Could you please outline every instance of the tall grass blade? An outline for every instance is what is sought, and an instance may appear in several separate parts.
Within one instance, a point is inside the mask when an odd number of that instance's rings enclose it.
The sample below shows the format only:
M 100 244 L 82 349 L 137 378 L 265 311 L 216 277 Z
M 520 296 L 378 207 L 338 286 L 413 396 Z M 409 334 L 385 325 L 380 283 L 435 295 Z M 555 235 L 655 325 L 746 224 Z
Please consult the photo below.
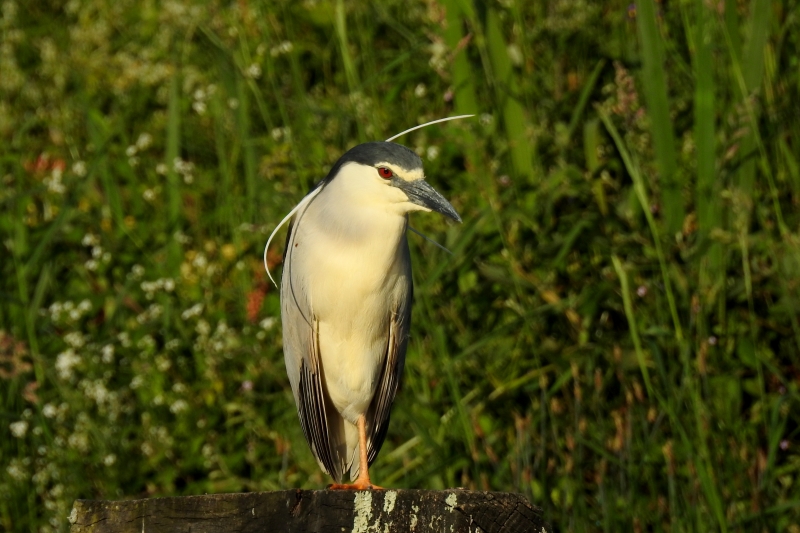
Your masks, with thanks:
M 701 263 L 705 264 L 708 272 L 707 279 L 714 283 L 718 281 L 722 265 L 722 248 L 720 242 L 709 242 L 709 235 L 714 228 L 723 227 L 723 214 L 719 181 L 716 174 L 716 136 L 715 85 L 713 77 L 713 36 L 712 27 L 713 19 L 709 8 L 703 0 L 696 0 L 695 10 L 697 14 L 694 32 L 694 60 L 693 64 L 695 81 L 694 128 L 695 149 L 697 156 L 696 206 L 698 222 L 698 240 L 709 246 L 705 256 L 700 257 Z
M 598 119 L 594 118 L 585 122 L 583 129 L 583 137 L 584 157 L 586 162 L 586 166 L 592 183 L 592 192 L 598 205 L 599 210 L 604 217 L 608 214 L 608 203 L 602 179 L 597 173 L 601 166 L 598 154 L 598 149 L 600 146 L 600 131 Z
M 627 275 L 621 262 L 616 255 L 612 255 L 612 262 L 620 282 L 624 308 L 639 367 L 643 377 L 649 397 L 653 397 L 653 388 L 651 384 L 644 353 L 639 336 L 635 313 L 633 309 L 630 289 Z
M 725 0 L 724 7 L 724 18 L 723 22 L 728 41 L 730 45 L 730 52 L 734 62 L 741 63 L 742 53 L 742 45 L 740 31 L 740 19 L 738 11 L 739 0 Z
M 473 114 L 479 111 L 475 87 L 474 74 L 466 54 L 464 27 L 464 17 L 459 0 L 443 0 L 446 11 L 446 27 L 444 33 L 445 42 L 453 55 L 451 67 L 455 109 L 460 114 Z
M 592 93 L 603 69 L 607 63 L 605 59 L 598 61 L 589 77 L 586 81 L 581 92 L 578 103 L 573 112 L 568 126 L 564 145 L 568 144 L 577 127 Z
M 508 49 L 500 25 L 500 21 L 495 8 L 488 7 L 486 17 L 485 28 L 486 42 L 491 62 L 497 107 L 502 110 L 503 120 L 514 169 L 521 177 L 529 178 L 533 177 L 534 171 L 533 160 L 534 152 L 525 130 L 525 110 L 518 99 L 519 91 L 519 84 L 508 54 Z
M 652 134 L 661 191 L 661 202 L 665 216 L 666 231 L 671 236 L 680 230 L 683 223 L 685 210 L 682 195 L 684 185 L 677 169 L 677 158 L 674 136 L 670 114 L 667 83 L 664 66 L 664 58 L 662 38 L 658 27 L 654 0 L 638 0 L 636 3 L 638 32 L 640 37 L 643 66 L 643 83 L 645 100 L 650 118 Z
M 239 75 L 236 82 L 238 106 L 237 111 L 237 134 L 241 140 L 244 164 L 245 192 L 245 221 L 256 222 L 256 210 L 258 190 L 257 185 L 257 159 L 255 141 L 252 137 L 250 121 L 251 111 L 249 103 L 249 93 L 245 82 Z
M 761 84 L 764 75 L 765 49 L 769 35 L 770 22 L 772 13 L 772 2 L 768 0 L 752 0 L 750 7 L 750 25 L 747 32 L 747 40 L 743 55 L 743 74 L 746 87 L 749 92 L 755 91 Z
M 339 47 L 347 85 L 351 98 L 355 96 L 360 89 L 360 84 L 358 74 L 356 70 L 354 60 L 350 51 L 347 26 L 346 9 L 344 0 L 337 0 L 335 14 L 335 23 L 336 35 Z M 361 141 L 365 141 L 367 138 L 364 125 L 361 120 L 356 120 L 357 127 Z
M 733 57 L 734 75 L 741 75 L 743 86 L 743 98 L 748 99 L 761 85 L 764 73 L 764 49 L 767 41 L 771 15 L 771 0 L 752 0 L 750 8 L 750 23 L 746 34 L 747 40 L 741 55 L 741 62 L 737 61 L 733 41 L 730 45 Z M 750 112 L 750 126 L 751 130 L 741 143 L 740 154 L 742 160 L 739 172 L 736 177 L 736 184 L 744 194 L 748 196 L 752 194 L 755 178 L 757 162 L 753 155 L 757 147 L 756 132 L 758 117 L 757 111 L 748 105 Z M 738 29 L 732 27 L 731 31 Z

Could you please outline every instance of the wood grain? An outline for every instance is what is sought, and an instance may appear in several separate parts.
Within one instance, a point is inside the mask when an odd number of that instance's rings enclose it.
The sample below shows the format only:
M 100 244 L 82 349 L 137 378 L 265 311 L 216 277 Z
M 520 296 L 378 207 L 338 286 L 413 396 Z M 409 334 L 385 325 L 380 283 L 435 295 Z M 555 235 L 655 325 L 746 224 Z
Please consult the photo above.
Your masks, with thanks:
M 455 489 L 443 491 L 413 490 L 379 490 L 369 491 L 291 490 L 270 492 L 174 497 L 119 501 L 100 501 L 76 500 L 70 517 L 71 533 L 147 533 L 151 532 L 234 533 L 266 532 L 285 533 L 313 532 L 318 533 L 418 532 L 429 531 L 460 533 L 511 533 L 522 532 L 551 533 L 550 527 L 544 523 L 540 509 L 532 506 L 521 494 L 471 491 Z

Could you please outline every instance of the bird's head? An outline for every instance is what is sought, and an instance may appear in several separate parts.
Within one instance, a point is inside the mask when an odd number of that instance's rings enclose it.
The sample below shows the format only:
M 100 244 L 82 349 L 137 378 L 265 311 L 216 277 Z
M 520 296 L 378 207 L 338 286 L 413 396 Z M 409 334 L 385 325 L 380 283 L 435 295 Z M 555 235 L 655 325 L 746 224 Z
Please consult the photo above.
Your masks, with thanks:
M 378 207 L 383 207 L 402 216 L 411 211 L 436 211 L 461 223 L 461 219 L 451 204 L 429 184 L 425 181 L 421 158 L 415 152 L 404 146 L 390 142 L 370 142 L 355 146 L 344 154 L 335 164 L 324 181 L 323 187 L 336 190 L 338 194 L 346 195 L 348 201 Z

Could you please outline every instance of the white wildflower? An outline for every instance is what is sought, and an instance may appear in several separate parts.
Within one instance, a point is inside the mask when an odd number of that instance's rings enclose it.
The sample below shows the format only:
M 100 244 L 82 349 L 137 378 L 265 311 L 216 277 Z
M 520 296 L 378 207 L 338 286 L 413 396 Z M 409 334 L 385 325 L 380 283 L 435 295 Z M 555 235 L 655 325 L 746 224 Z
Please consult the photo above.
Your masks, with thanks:
M 519 46 L 515 44 L 509 44 L 507 47 L 508 56 L 511 61 L 513 65 L 518 67 L 522 65 L 524 61 L 523 57 L 522 52 Z
M 196 316 L 198 316 L 202 313 L 203 309 L 203 304 L 198 303 L 187 309 L 180 315 L 183 320 L 187 320 Z
M 16 481 L 21 481 L 26 480 L 28 476 L 24 463 L 18 458 L 12 458 L 6 470 L 10 477 Z
M 71 332 L 64 336 L 64 341 L 69 345 L 74 348 L 79 348 L 83 347 L 85 343 L 85 339 L 81 332 Z
M 126 348 L 131 346 L 131 344 L 130 335 L 126 332 L 121 332 L 117 337 L 117 338 L 122 346 Z
M 270 56 L 274 57 L 291 52 L 293 49 L 293 44 L 289 41 L 283 41 L 278 45 L 270 49 Z
M 70 380 L 73 376 L 73 368 L 81 363 L 81 358 L 76 354 L 72 348 L 71 348 L 57 355 L 55 366 L 61 380 Z
M 84 390 L 84 395 L 94 400 L 99 405 L 105 404 L 108 401 L 110 394 L 104 383 L 100 380 L 90 381 L 86 380 L 82 380 L 78 387 Z
M 210 458 L 213 454 L 214 449 L 212 445 L 207 443 L 205 444 L 204 444 L 201 450 L 201 453 L 204 458 Z
M 431 54 L 431 57 L 429 61 L 429 65 L 436 70 L 444 70 L 447 66 L 447 62 L 446 58 L 448 50 L 445 44 L 437 41 L 431 44 L 429 49 Z
M 49 306 L 48 310 L 50 314 L 52 320 L 56 321 L 59 320 L 61 312 L 63 311 L 63 304 L 60 302 L 55 302 Z
M 50 177 L 45 178 L 44 182 L 50 192 L 58 194 L 63 194 L 66 189 L 61 180 L 62 178 L 62 172 L 59 168 L 55 168 L 52 172 Z
M 136 148 L 141 151 L 146 150 L 152 143 L 153 138 L 149 133 L 143 132 L 138 136 L 136 143 Z
M 143 275 L 145 271 L 144 267 L 138 264 L 134 264 L 131 270 L 131 271 L 128 276 L 129 279 L 140 279 Z
M 72 171 L 76 176 L 82 177 L 87 174 L 87 167 L 84 161 L 79 160 L 74 163 L 72 167 Z
M 9 427 L 13 436 L 17 438 L 23 438 L 26 434 L 29 426 L 28 422 L 24 420 L 20 420 L 10 424 Z
M 175 414 L 178 414 L 189 409 L 189 405 L 184 399 L 179 399 L 173 403 L 170 407 L 170 411 Z
M 68 441 L 68 445 L 72 448 L 82 452 L 88 451 L 89 445 L 89 441 L 88 436 L 84 433 L 74 433 L 69 436 Z
M 160 355 L 156 357 L 155 361 L 157 369 L 161 372 L 165 372 L 171 368 L 172 364 L 171 360 L 165 356 Z
M 177 231 L 173 234 L 173 237 L 178 243 L 183 244 L 188 244 L 191 240 L 191 238 L 179 230 L 175 230 Z
M 194 266 L 199 269 L 205 269 L 208 263 L 207 259 L 204 254 L 200 253 L 198 254 L 197 254 L 193 261 L 193 266 Z
M 173 339 L 165 343 L 165 349 L 169 351 L 177 349 L 181 345 L 180 340 L 176 339 Z
M 114 361 L 114 357 L 115 349 L 112 344 L 107 344 L 103 346 L 101 351 L 102 355 L 102 361 L 108 364 Z
M 251 78 L 256 79 L 261 78 L 262 70 L 259 64 L 253 63 L 247 68 L 246 75 Z

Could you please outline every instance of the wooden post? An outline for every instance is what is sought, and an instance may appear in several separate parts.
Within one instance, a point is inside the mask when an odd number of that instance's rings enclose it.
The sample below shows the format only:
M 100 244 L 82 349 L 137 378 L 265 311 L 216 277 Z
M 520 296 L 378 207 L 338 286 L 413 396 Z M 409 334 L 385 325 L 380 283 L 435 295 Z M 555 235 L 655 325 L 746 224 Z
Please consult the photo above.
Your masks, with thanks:
M 519 532 L 550 533 L 551 529 L 542 519 L 541 509 L 531 506 L 524 496 L 510 493 L 469 491 L 460 489 L 440 491 L 420 490 L 385 490 L 359 491 L 299 490 L 159 498 L 121 501 L 102 501 L 76 500 L 70 516 L 71 533 L 147 533 L 151 532 L 234 533 L 264 532 L 277 533 L 405 533 L 409 532 L 486 533 L 515 533 Z

